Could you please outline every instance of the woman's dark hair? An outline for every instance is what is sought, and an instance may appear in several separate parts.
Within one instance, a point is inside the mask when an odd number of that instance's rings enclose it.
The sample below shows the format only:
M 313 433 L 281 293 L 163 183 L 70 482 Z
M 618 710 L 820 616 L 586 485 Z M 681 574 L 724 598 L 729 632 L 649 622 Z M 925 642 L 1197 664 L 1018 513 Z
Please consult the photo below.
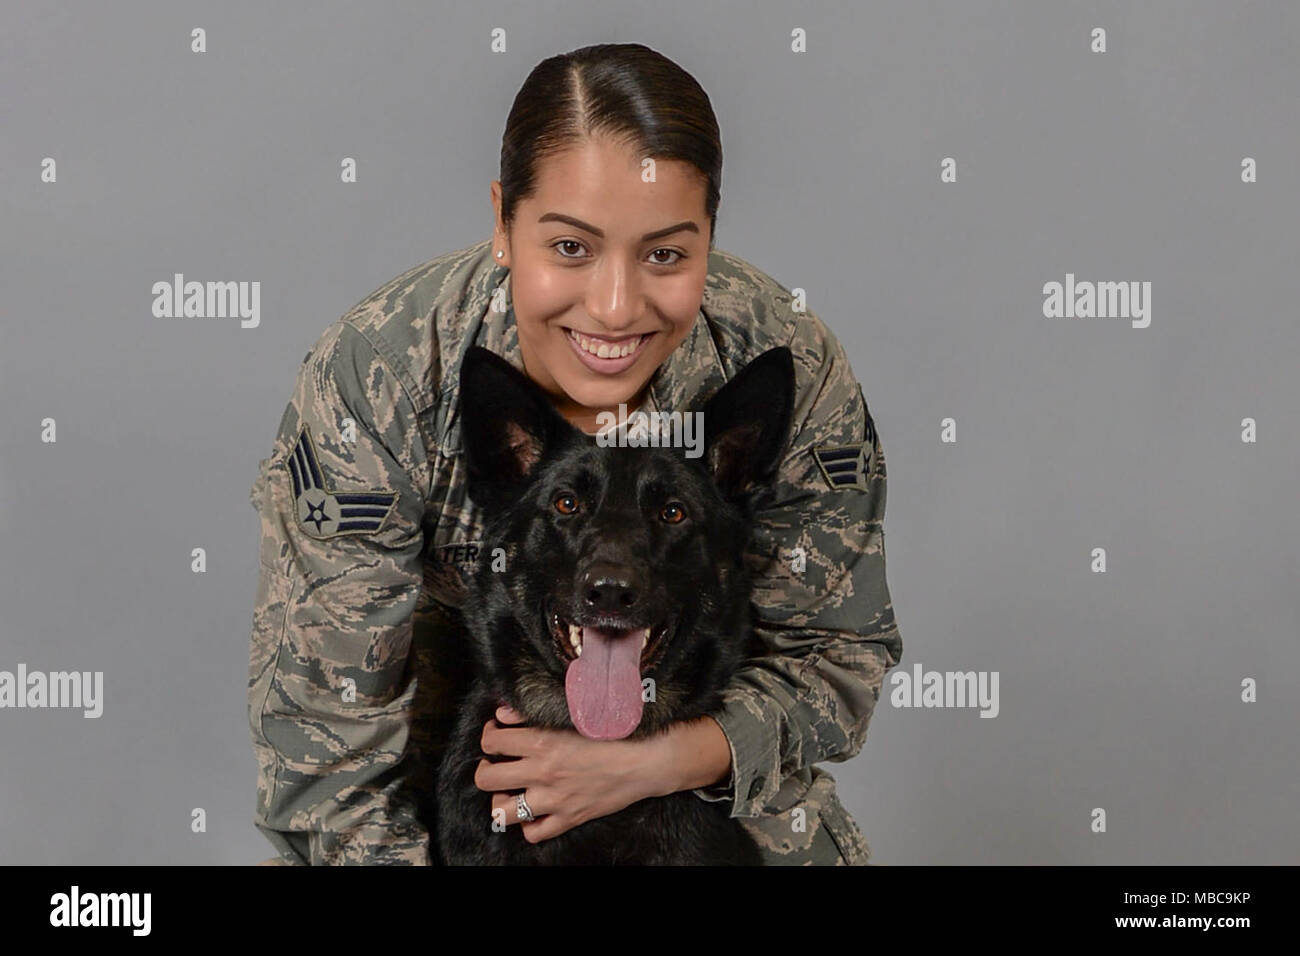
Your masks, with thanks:
M 604 134 L 636 151 L 640 156 L 682 161 L 696 167 L 706 184 L 705 209 L 710 222 L 710 249 L 715 235 L 720 192 L 722 157 L 719 129 L 708 96 L 691 75 L 667 57 L 643 45 L 630 43 L 591 45 L 543 60 L 532 70 L 517 93 L 506 123 L 500 158 L 501 216 L 507 230 L 513 223 L 516 205 L 534 194 L 538 162 L 547 156 L 580 144 L 585 138 Z

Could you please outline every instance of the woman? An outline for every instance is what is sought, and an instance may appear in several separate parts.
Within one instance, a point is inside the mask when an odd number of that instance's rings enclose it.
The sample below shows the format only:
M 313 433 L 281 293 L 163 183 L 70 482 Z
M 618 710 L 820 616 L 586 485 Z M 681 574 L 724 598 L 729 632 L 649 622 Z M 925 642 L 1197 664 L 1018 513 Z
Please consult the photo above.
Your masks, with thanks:
M 289 863 L 430 863 L 431 783 L 465 671 L 455 657 L 465 568 L 479 559 L 480 517 L 466 496 L 457 413 L 458 360 L 471 345 L 482 345 L 523 368 L 573 424 L 593 434 L 601 412 L 698 409 L 738 369 L 766 349 L 787 344 L 794 352 L 797 393 L 789 444 L 773 486 L 760 490 L 753 546 L 755 634 L 762 647 L 728 689 L 722 711 L 646 740 L 591 741 L 574 732 L 515 726 L 519 716 L 504 708 L 483 728 L 483 749 L 518 760 L 482 763 L 475 781 L 530 841 L 541 841 L 646 797 L 690 789 L 704 800 L 725 801 L 773 864 L 865 864 L 868 847 L 816 761 L 843 761 L 860 751 L 884 674 L 902 655 L 884 567 L 885 461 L 871 418 L 840 344 L 813 314 L 794 310 L 790 293 L 745 262 L 713 248 L 721 169 L 720 137 L 707 95 L 682 68 L 642 45 L 591 46 L 539 63 L 516 96 L 503 139 L 500 180 L 490 186 L 496 219 L 494 238 L 414 267 L 360 302 L 321 336 L 301 369 L 274 446 L 250 494 L 262 520 L 261 567 L 250 654 L 249 715 L 259 767 L 257 824 Z M 519 819 L 516 794 L 523 793 L 533 819 Z

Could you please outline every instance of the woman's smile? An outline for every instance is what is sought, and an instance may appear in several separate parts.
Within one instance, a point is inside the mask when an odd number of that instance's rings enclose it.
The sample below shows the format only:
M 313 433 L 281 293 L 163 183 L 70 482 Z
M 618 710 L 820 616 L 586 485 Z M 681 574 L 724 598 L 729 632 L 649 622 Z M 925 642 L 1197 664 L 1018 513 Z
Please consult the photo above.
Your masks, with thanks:
M 616 337 L 600 336 L 566 327 L 561 327 L 575 355 L 589 369 L 600 374 L 612 375 L 623 372 L 634 364 L 643 352 L 645 344 L 657 333 L 653 332 Z

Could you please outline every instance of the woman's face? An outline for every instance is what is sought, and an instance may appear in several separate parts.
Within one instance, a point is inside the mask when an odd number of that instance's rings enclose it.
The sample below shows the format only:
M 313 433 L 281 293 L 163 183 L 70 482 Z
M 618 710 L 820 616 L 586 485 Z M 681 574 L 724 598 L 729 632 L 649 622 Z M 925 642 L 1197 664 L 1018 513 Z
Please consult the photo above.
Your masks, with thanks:
M 620 402 L 634 409 L 654 371 L 690 332 L 700 306 L 706 279 L 710 225 L 705 209 L 705 185 L 696 168 L 678 161 L 656 160 L 653 182 L 642 181 L 642 156 L 601 137 L 541 161 L 534 195 L 517 204 L 514 224 L 507 238 L 500 214 L 500 182 L 491 183 L 497 225 L 493 261 L 511 269 L 511 294 L 522 356 L 527 374 L 548 392 L 571 420 L 594 423 L 597 410 L 616 410 Z

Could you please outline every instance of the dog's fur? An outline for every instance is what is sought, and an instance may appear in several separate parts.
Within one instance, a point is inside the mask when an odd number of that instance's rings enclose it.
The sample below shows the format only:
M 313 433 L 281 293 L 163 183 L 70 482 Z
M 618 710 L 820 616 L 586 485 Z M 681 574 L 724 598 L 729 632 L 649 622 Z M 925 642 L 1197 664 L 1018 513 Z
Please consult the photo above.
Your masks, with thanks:
M 793 400 L 793 363 L 789 348 L 771 349 L 744 368 L 704 406 L 704 454 L 689 459 L 680 448 L 601 447 L 561 417 L 543 391 L 506 361 L 477 346 L 467 352 L 461 368 L 460 416 L 470 498 L 484 511 L 485 536 L 464 608 L 474 675 L 447 746 L 437 781 L 437 840 L 443 863 L 454 864 L 759 864 L 759 850 L 723 802 L 705 801 L 689 790 L 647 799 L 534 844 L 524 839 L 519 824 L 493 829 L 489 794 L 474 785 L 483 727 L 501 702 L 522 713 L 528 726 L 574 729 L 565 678 L 575 652 L 563 642 L 569 621 L 588 628 L 583 647 L 616 648 L 619 641 L 641 641 L 636 628 L 652 629 L 638 665 L 642 679 L 653 678 L 653 698 L 644 701 L 638 723 L 633 705 L 619 729 L 592 736 L 644 738 L 720 708 L 722 691 L 750 648 L 750 584 L 743 558 L 749 535 L 748 492 L 774 472 L 788 436 Z M 627 703 L 637 697 L 612 691 L 589 699 Z M 633 652 L 625 650 L 623 690 L 631 686 Z

